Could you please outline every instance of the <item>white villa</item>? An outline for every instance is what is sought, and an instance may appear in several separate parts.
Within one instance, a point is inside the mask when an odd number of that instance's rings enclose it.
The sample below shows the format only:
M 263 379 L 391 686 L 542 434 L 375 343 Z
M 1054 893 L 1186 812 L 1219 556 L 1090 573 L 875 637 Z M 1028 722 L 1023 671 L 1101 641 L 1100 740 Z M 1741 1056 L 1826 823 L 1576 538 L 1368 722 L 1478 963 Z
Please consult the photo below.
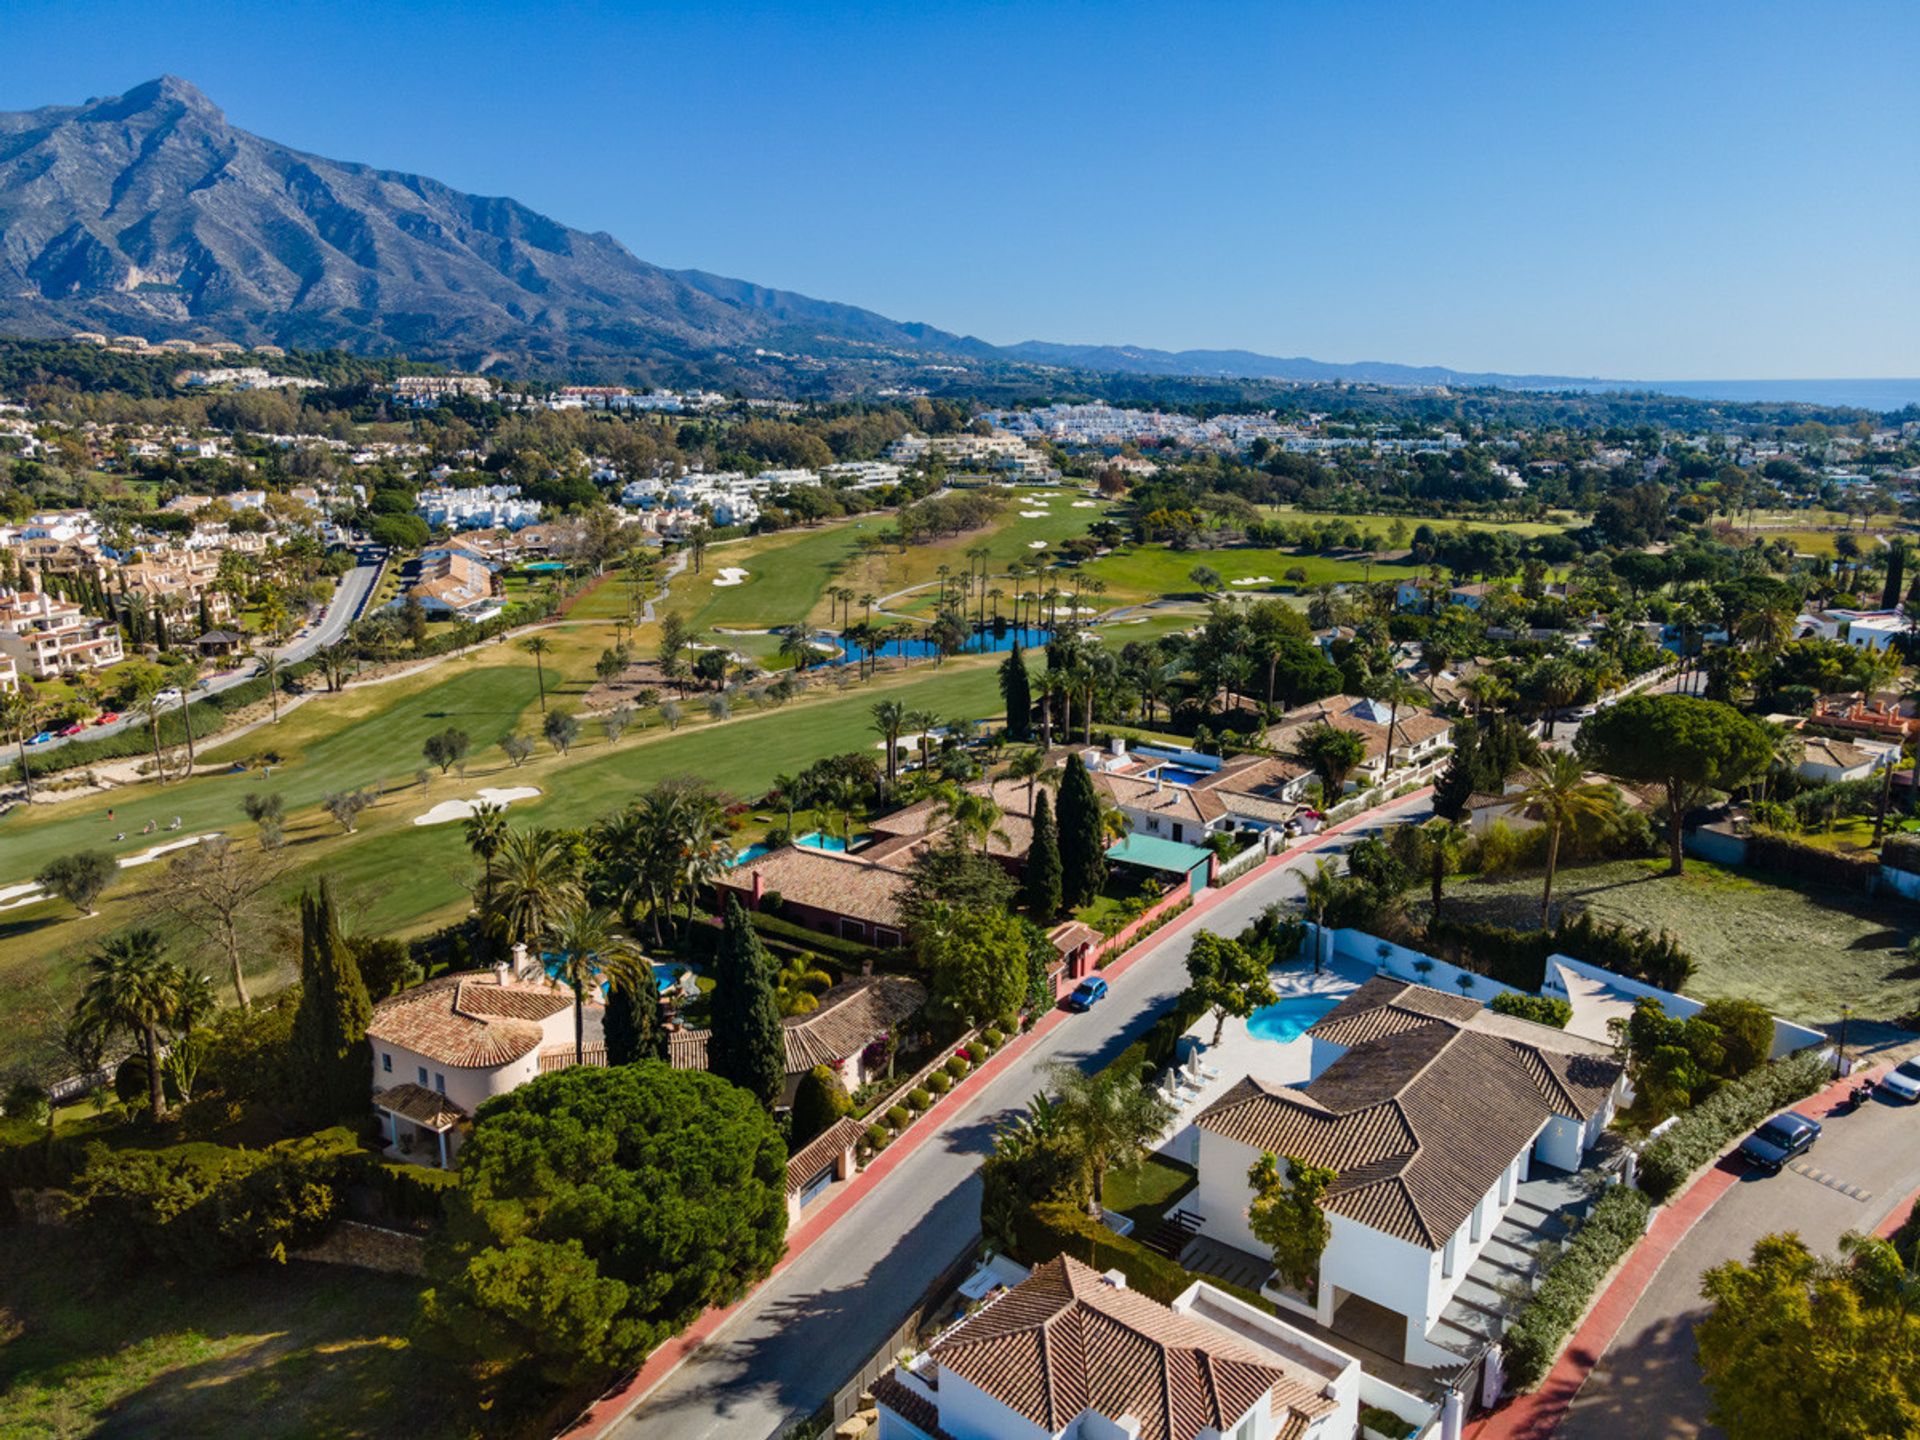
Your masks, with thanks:
M 1336 695 L 1289 710 L 1266 732 L 1266 744 L 1279 754 L 1291 753 L 1304 731 L 1321 724 L 1357 735 L 1366 746 L 1365 755 L 1347 784 L 1364 789 L 1386 780 L 1395 772 L 1422 767 L 1439 759 L 1450 748 L 1452 721 L 1428 708 L 1403 704 L 1396 709 L 1386 702 L 1349 695 Z
M 1065 1255 L 1036 1267 L 1025 1280 L 990 1297 L 983 1305 L 875 1383 L 879 1440 L 1278 1440 L 1348 1440 L 1357 1433 L 1362 1376 L 1356 1360 L 1200 1280 L 1167 1305 L 1129 1289 L 1121 1271 L 1101 1273 Z
M 1479 1000 L 1375 974 L 1311 1028 L 1311 1074 L 1305 1084 L 1285 1085 L 1244 1077 L 1199 1113 L 1189 1133 L 1199 1184 L 1185 1206 L 1199 1218 L 1199 1235 L 1255 1258 L 1266 1254 L 1248 1226 L 1249 1169 L 1264 1152 L 1337 1170 L 1324 1205 L 1332 1228 L 1313 1301 L 1269 1288 L 1268 1294 L 1333 1329 L 1342 1307 L 1358 1296 L 1360 1313 L 1390 1312 L 1398 1321 L 1401 1361 L 1418 1367 L 1457 1366 L 1485 1330 L 1471 1315 L 1498 1299 L 1461 1290 L 1515 1201 L 1517 1187 L 1540 1173 L 1576 1171 L 1627 1090 L 1621 1066 L 1605 1043 L 1484 1009 Z

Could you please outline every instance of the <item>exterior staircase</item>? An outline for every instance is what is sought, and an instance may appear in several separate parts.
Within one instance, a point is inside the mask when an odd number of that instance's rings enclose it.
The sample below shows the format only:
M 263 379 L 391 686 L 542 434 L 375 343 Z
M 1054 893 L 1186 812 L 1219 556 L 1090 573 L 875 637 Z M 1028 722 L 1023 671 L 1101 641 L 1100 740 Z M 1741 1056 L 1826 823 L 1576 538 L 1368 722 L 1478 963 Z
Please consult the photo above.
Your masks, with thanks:
M 1543 1242 L 1564 1241 L 1572 1231 L 1565 1212 L 1582 1215 L 1592 1202 L 1571 1177 L 1557 1172 L 1520 1184 L 1510 1206 L 1427 1337 L 1431 1343 L 1466 1359 L 1499 1336 L 1517 1296 L 1536 1287 L 1541 1269 L 1537 1251 Z

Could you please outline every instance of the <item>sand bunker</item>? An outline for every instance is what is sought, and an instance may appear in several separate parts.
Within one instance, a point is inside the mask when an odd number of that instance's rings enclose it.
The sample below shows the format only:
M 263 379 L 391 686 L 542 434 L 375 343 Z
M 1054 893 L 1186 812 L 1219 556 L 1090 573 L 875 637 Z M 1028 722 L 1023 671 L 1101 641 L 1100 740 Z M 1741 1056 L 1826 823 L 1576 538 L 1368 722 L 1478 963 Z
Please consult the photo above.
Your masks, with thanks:
M 1235 579 L 1229 582 L 1232 586 L 1248 586 L 1272 583 L 1272 577 L 1265 575 Z
M 1018 512 L 1022 518 L 1047 518 L 1051 512 L 1044 510 L 1037 510 L 1029 509 Z
M 1041 540 L 1037 540 L 1029 543 L 1029 549 L 1044 549 L 1048 547 L 1048 542 Z
M 205 834 L 191 836 L 157 844 L 140 853 L 120 859 L 118 863 L 121 868 L 131 868 L 149 863 L 170 852 L 196 845 L 219 836 L 221 832 L 209 832 Z
M 740 585 L 751 574 L 747 569 L 736 567 L 723 567 L 711 583 L 716 587 L 728 587 Z
M 1099 502 L 1092 500 L 1077 500 L 1072 502 L 1072 508 L 1098 508 Z
M 484 803 L 505 806 L 517 801 L 538 797 L 542 793 L 537 787 L 522 786 L 516 787 L 482 789 L 474 798 L 442 801 L 423 814 L 415 818 L 412 823 L 417 826 L 435 825 L 468 819 L 475 813 L 478 804 Z

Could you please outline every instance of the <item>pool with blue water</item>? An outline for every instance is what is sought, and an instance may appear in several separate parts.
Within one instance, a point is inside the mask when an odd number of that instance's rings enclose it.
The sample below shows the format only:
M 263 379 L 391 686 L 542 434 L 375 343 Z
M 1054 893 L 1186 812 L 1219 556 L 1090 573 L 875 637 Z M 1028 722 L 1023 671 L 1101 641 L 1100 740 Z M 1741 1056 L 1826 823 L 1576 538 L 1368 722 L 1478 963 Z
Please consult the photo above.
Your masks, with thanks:
M 1303 994 L 1287 998 L 1254 1011 L 1247 1021 L 1248 1032 L 1255 1038 L 1280 1043 L 1287 1043 L 1297 1039 L 1339 1005 L 1342 997 L 1333 995 Z
M 1176 764 L 1163 764 L 1156 767 L 1154 774 L 1158 777 L 1168 783 L 1191 786 L 1210 777 L 1215 772 Z

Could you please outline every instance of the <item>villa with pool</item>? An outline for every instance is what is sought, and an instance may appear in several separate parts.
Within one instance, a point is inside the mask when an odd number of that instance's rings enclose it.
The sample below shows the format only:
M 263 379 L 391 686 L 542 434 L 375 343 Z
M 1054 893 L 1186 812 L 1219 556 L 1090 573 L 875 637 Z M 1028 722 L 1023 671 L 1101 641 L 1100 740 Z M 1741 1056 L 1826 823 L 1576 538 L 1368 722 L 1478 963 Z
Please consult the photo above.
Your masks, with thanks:
M 1379 973 L 1365 976 L 1345 961 L 1318 974 L 1289 974 L 1289 994 L 1235 1027 L 1224 1043 L 1191 1060 L 1170 1096 L 1182 1112 L 1162 1151 L 1194 1168 L 1198 1180 L 1176 1217 L 1189 1237 L 1181 1257 L 1187 1267 L 1260 1289 L 1278 1305 L 1345 1343 L 1412 1369 L 1456 1369 L 1499 1330 L 1509 1289 L 1533 1273 L 1533 1244 L 1558 1230 L 1561 1212 L 1587 1203 L 1574 1179 L 1627 1093 L 1622 1067 L 1604 1042 L 1485 1009 L 1481 1001 Z M 1248 1227 L 1249 1169 L 1263 1153 L 1331 1168 L 1338 1174 L 1324 1202 L 1331 1229 L 1315 1294 L 1296 1294 L 1277 1281 L 1268 1251 Z

